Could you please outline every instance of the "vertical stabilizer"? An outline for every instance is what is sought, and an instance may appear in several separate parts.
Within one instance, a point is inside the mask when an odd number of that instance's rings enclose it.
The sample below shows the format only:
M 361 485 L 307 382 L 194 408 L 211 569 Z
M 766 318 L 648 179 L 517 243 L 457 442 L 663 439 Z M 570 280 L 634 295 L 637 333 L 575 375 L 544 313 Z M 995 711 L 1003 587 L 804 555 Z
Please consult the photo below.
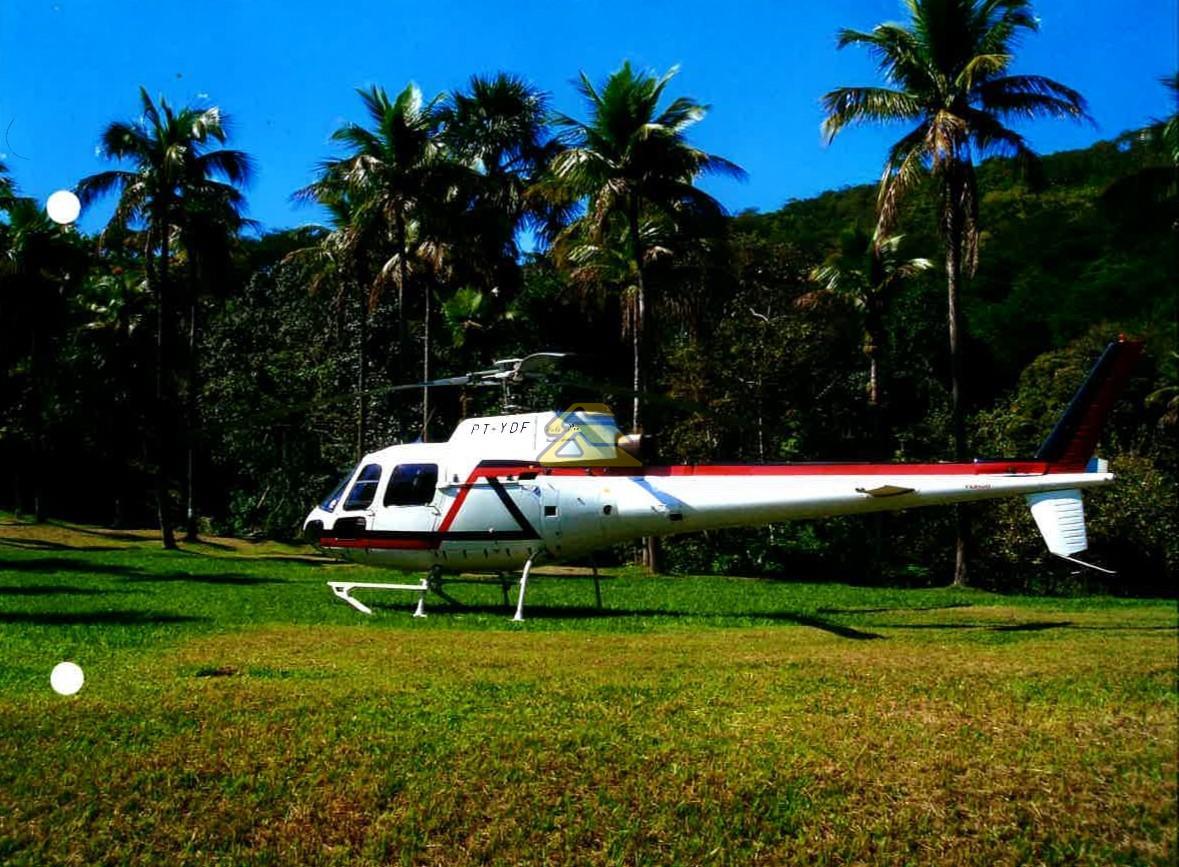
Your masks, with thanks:
M 1056 465 L 1057 471 L 1079 470 L 1085 466 L 1094 453 L 1100 433 L 1142 350 L 1142 343 L 1121 338 L 1109 344 L 1070 403 L 1063 416 L 1037 453 L 1036 458 Z

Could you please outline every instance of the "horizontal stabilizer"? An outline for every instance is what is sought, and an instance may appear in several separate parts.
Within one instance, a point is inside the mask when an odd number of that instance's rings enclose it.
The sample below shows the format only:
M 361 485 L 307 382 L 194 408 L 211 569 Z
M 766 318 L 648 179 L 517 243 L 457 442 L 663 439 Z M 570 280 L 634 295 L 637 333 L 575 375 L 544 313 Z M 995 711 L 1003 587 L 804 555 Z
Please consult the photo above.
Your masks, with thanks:
M 1082 497 L 1080 490 L 1051 491 L 1025 495 L 1032 514 L 1050 552 L 1066 558 L 1083 551 L 1088 547 Z
M 857 487 L 856 491 L 860 493 L 864 493 L 874 497 L 889 497 L 912 493 L 916 490 L 910 487 L 904 487 L 888 484 L 872 488 Z

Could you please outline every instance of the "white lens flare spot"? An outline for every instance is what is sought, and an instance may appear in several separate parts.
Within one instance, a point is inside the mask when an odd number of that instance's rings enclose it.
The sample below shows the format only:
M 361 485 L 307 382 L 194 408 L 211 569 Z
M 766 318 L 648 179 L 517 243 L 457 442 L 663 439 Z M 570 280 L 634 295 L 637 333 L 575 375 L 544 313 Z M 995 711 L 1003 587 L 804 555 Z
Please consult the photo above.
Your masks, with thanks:
M 83 671 L 76 663 L 65 661 L 55 666 L 51 672 L 50 683 L 54 691 L 61 695 L 72 695 L 76 693 L 82 688 L 84 681 Z
M 81 205 L 77 196 L 69 190 L 60 190 L 51 194 L 46 203 L 46 209 L 50 218 L 55 222 L 62 225 L 72 224 L 80 216 Z

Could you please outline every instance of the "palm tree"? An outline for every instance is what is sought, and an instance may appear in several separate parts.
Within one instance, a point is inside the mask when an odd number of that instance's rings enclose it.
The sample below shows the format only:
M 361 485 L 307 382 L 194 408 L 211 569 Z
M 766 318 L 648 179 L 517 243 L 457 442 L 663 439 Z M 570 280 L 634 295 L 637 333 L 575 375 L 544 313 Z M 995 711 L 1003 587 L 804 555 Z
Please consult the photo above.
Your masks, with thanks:
M 50 350 L 55 328 L 65 320 L 63 305 L 67 285 L 75 284 L 84 277 L 89 265 L 88 257 L 76 232 L 51 220 L 36 200 L 14 195 L 11 186 L 6 184 L 2 206 L 6 219 L 0 226 L 3 252 L 0 267 L 0 312 L 18 326 L 12 335 L 15 341 L 24 341 L 27 349 L 20 352 L 28 359 L 27 374 L 26 423 L 31 455 L 29 471 L 33 481 L 34 517 L 38 523 L 46 517 L 44 452 L 44 430 L 52 355 Z
M 334 287 L 336 308 L 343 309 L 350 297 L 355 296 L 359 334 L 357 342 L 357 408 L 355 457 L 358 462 L 366 451 L 367 425 L 368 322 L 373 300 L 370 280 L 372 253 L 382 242 L 378 222 L 372 219 L 372 211 L 358 215 L 346 188 L 339 185 L 331 186 L 331 179 L 322 178 L 318 182 L 296 195 L 304 198 L 311 195 L 330 213 L 330 227 L 314 227 L 318 234 L 311 245 L 295 250 L 286 257 L 285 261 L 301 264 L 308 269 L 309 279 L 308 288 L 313 295 L 326 287 Z
M 1166 118 L 1154 120 L 1136 134 L 1136 138 L 1163 149 L 1172 164 L 1179 167 L 1179 104 L 1179 73 L 1173 73 L 1160 79 L 1160 83 L 1168 90 L 1172 113 Z
M 129 256 L 114 255 L 99 262 L 72 297 L 75 315 L 79 316 L 86 347 L 100 374 L 104 398 L 99 417 L 93 421 L 96 430 L 105 434 L 103 448 L 114 471 L 109 491 L 112 501 L 111 527 L 124 528 L 130 490 L 128 462 L 139 431 L 143 429 L 144 359 L 150 357 L 150 347 L 146 346 L 142 333 L 149 314 L 149 294 L 141 262 L 133 254 Z
M 230 207 L 240 207 L 239 186 L 248 182 L 251 174 L 250 160 L 243 152 L 210 146 L 226 143 L 228 122 L 217 107 L 202 109 L 186 107 L 176 111 L 162 98 L 158 105 L 140 88 L 142 115 L 131 122 L 116 121 L 107 126 L 100 138 L 100 151 L 107 160 L 130 163 L 132 168 L 101 172 L 81 180 L 77 189 L 84 206 L 113 191 L 119 197 L 105 235 L 139 228 L 147 279 L 156 305 L 156 338 L 155 435 L 157 508 L 164 548 L 175 548 L 168 489 L 169 417 L 172 391 L 169 386 L 171 309 L 174 291 L 170 273 L 175 243 L 188 224 L 189 208 L 216 195 Z
M 471 264 L 492 287 L 520 281 L 518 235 L 522 228 L 529 228 L 550 240 L 565 223 L 569 209 L 534 192 L 538 180 L 561 149 L 560 143 L 548 133 L 548 95 L 515 76 L 501 72 L 492 77 L 472 76 L 466 89 L 452 93 L 442 111 L 445 144 L 454 158 L 471 168 L 470 184 L 469 221 L 476 260 Z
M 707 107 L 683 96 L 661 106 L 667 86 L 679 69 L 673 68 L 659 78 L 633 70 L 628 61 L 597 89 L 583 72 L 576 85 L 590 112 L 585 122 L 560 114 L 556 119 L 567 147 L 551 160 L 552 189 L 584 204 L 585 213 L 564 236 L 582 245 L 622 255 L 628 267 L 630 291 L 623 293 L 633 352 L 633 385 L 632 430 L 641 431 L 642 346 L 648 300 L 644 276 L 653 248 L 649 239 L 658 223 L 665 223 L 682 233 L 720 233 L 724 211 L 717 201 L 693 185 L 702 174 L 721 174 L 742 178 L 745 172 L 730 161 L 690 146 L 686 132 L 706 115 Z M 583 251 L 582 258 L 597 254 Z
M 442 138 L 441 95 L 426 102 L 417 86 L 411 83 L 391 100 L 382 87 L 375 86 L 358 91 L 371 123 L 371 128 L 348 122 L 334 132 L 332 139 L 347 147 L 347 155 L 322 162 L 319 178 L 298 194 L 305 199 L 331 201 L 345 191 L 352 205 L 354 218 L 367 226 L 377 219 L 387 234 L 368 288 L 370 309 L 376 305 L 386 285 L 395 285 L 403 344 L 405 333 L 405 291 L 412 277 L 427 267 L 427 253 L 437 253 L 437 245 L 425 251 L 432 238 L 428 222 L 432 214 L 455 199 L 455 188 L 461 173 L 457 164 L 448 157 Z M 431 304 L 428 290 L 423 290 L 423 381 L 429 378 Z M 423 388 L 422 409 L 423 435 L 429 415 L 428 389 Z
M 186 541 L 198 541 L 198 517 L 196 493 L 196 438 L 194 433 L 200 427 L 199 328 L 202 295 L 226 291 L 233 281 L 233 247 L 244 229 L 257 227 L 256 223 L 243 217 L 244 197 L 233 187 L 195 177 L 190 187 L 182 225 L 177 230 L 186 272 L 187 306 L 186 423 L 188 434 L 186 441 L 185 495 L 186 499 Z
M 844 231 L 840 236 L 838 248 L 819 266 L 812 270 L 810 278 L 821 286 L 820 293 L 808 293 L 799 299 L 802 304 L 813 303 L 819 294 L 834 296 L 846 300 L 861 314 L 864 332 L 863 350 L 869 365 L 867 400 L 879 435 L 879 409 L 881 401 L 880 357 L 885 338 L 885 316 L 892 300 L 904 281 L 931 267 L 931 262 L 924 258 L 905 259 L 899 254 L 903 235 L 879 237 L 857 226 Z
M 850 123 L 906 122 L 916 125 L 890 148 L 885 164 L 877 206 L 880 235 L 890 235 L 897 222 L 900 204 L 927 170 L 932 174 L 940 197 L 939 228 L 944 242 L 951 363 L 952 424 L 956 458 L 966 459 L 966 444 L 961 386 L 962 362 L 959 293 L 963 277 L 973 275 L 978 259 L 978 202 L 974 166 L 975 159 L 995 155 L 1009 156 L 1025 166 L 1036 160 L 1025 139 L 1006 125 L 1010 120 L 1043 117 L 1078 119 L 1087 118 L 1084 100 L 1078 92 L 1042 75 L 1008 75 L 1015 45 L 1022 32 L 1035 32 L 1039 27 L 1028 0 L 905 0 L 911 19 L 905 24 L 885 23 L 868 32 L 844 29 L 839 33 L 838 46 L 863 45 L 877 61 L 888 87 L 842 87 L 822 97 L 826 115 L 822 130 L 828 142 Z M 955 583 L 965 583 L 965 517 L 960 508 Z

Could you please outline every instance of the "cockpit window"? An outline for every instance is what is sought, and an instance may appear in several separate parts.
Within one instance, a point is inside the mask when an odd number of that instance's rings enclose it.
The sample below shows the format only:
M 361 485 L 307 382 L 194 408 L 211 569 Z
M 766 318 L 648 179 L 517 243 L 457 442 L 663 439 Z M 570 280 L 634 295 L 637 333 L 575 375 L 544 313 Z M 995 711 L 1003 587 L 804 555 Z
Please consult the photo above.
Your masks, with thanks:
M 365 466 L 359 474 L 349 493 L 343 508 L 346 511 L 367 509 L 373 502 L 381 475 L 381 467 L 378 463 Z
M 332 512 L 337 506 L 345 488 L 355 472 L 355 468 L 352 468 L 340 481 L 333 489 L 329 495 L 318 505 L 320 509 L 327 512 Z
M 438 466 L 433 464 L 402 464 L 394 468 L 385 493 L 384 504 L 388 506 L 423 505 L 429 504 L 434 498 L 438 475 Z

